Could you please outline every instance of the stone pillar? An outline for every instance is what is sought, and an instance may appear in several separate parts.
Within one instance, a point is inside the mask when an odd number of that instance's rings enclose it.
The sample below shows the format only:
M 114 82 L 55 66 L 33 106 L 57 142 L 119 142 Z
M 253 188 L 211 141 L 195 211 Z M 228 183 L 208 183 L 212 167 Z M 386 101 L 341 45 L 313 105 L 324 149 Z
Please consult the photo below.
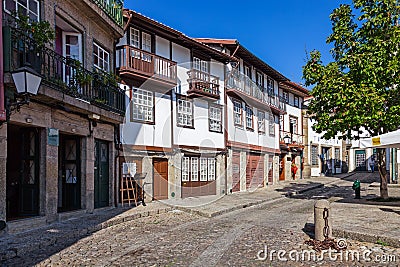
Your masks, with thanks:
M 290 154 L 289 154 L 285 156 L 285 180 L 288 181 L 292 180 L 291 166 L 291 162 L 292 161 L 287 159 L 289 158 L 291 159 Z
M 325 219 L 324 218 L 324 214 L 327 218 L 327 224 L 329 228 L 328 233 L 328 237 L 331 238 L 332 236 L 331 211 L 330 204 L 328 200 L 319 200 L 315 202 L 314 209 L 314 218 L 315 236 L 315 240 L 323 241 L 325 238 L 324 233 L 324 229 L 326 225 Z M 325 209 L 327 209 L 327 212 L 325 212 Z
M 240 191 L 246 191 L 246 177 L 247 159 L 247 154 L 245 151 L 241 151 L 240 154 Z
M 227 192 L 225 193 L 230 193 L 233 187 L 233 151 L 232 149 L 228 149 L 227 160 L 226 172 L 227 186 Z
M 144 187 L 146 196 L 144 197 L 146 198 L 145 201 L 149 202 L 153 200 L 153 174 L 154 170 L 153 166 L 152 157 L 146 156 L 144 156 L 142 162 L 142 173 L 146 173 L 146 176 L 143 182 L 146 183 Z
M 94 137 L 87 137 L 82 140 L 82 151 L 81 155 L 82 169 L 81 167 L 82 173 L 81 172 L 82 182 L 81 181 L 82 188 L 82 197 L 81 201 L 82 205 L 82 209 L 86 209 L 87 213 L 92 213 L 94 210 L 94 166 L 95 160 L 94 156 L 95 142 Z
M 48 145 L 47 139 L 48 141 L 47 129 L 41 130 L 40 141 L 41 147 L 42 149 L 40 159 L 40 167 L 41 165 L 40 174 L 40 211 L 45 213 L 47 222 L 52 222 L 57 220 L 58 216 L 57 210 L 58 206 L 58 192 L 59 180 L 58 153 L 59 147 L 57 146 Z M 45 207 L 43 212 L 42 206 Z
M 311 143 L 309 139 L 308 117 L 306 114 L 306 110 L 304 110 L 303 112 L 302 110 L 303 120 L 303 132 L 304 138 L 303 142 L 304 146 L 305 146 L 303 151 L 304 167 L 302 174 L 303 175 L 303 179 L 306 179 L 311 177 L 311 160 L 309 156 L 310 154 L 310 148 Z
M 5 123 L 0 126 L 0 221 L 6 221 L 6 171 L 7 151 L 7 124 Z
M 170 191 L 169 189 L 171 199 L 180 199 L 182 195 L 181 192 L 181 171 L 182 155 L 179 150 L 172 155 L 170 162 L 170 169 L 169 167 L 170 173 L 169 178 L 171 178 L 170 183 Z
M 279 180 L 279 155 L 275 155 L 274 157 L 273 155 L 273 184 L 277 184 Z
M 264 180 L 263 178 L 264 182 L 263 185 L 265 188 L 268 184 L 268 164 L 269 154 L 264 154 L 264 171 L 263 169 L 264 175 Z

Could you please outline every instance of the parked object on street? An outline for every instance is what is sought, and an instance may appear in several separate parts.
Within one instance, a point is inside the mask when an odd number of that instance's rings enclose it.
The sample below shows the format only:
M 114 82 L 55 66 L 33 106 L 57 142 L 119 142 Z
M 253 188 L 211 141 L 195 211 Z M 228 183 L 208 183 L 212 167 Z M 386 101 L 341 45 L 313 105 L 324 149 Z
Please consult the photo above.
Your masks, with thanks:
M 358 180 L 355 180 L 353 184 L 352 189 L 355 190 L 355 199 L 359 199 L 361 198 L 360 195 L 360 180 L 356 179 Z
M 314 205 L 314 239 L 320 241 L 324 241 L 324 240 L 332 237 L 332 227 L 330 217 L 330 204 L 328 200 L 317 200 Z

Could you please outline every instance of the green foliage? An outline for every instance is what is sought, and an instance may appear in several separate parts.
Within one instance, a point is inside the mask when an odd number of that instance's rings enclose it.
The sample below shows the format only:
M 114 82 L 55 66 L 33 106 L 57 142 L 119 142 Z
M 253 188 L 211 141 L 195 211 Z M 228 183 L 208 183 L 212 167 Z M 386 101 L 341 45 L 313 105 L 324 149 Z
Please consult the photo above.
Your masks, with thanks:
M 321 55 L 319 51 L 312 51 L 308 61 L 303 68 L 303 76 L 307 86 L 313 86 L 312 92 L 313 98 L 308 106 L 308 113 L 315 123 L 313 127 L 317 133 L 322 133 L 324 138 L 329 139 L 337 135 L 342 138 L 357 138 L 357 134 L 352 137 L 352 132 L 357 133 L 363 128 L 373 136 L 397 129 L 400 125 L 400 94 L 399 90 L 400 78 L 400 29 L 398 25 L 400 9 L 395 0 L 385 0 L 381 1 L 369 0 L 353 0 L 353 5 L 341 5 L 333 11 L 330 17 L 332 24 L 332 33 L 327 39 L 327 43 L 333 44 L 332 54 L 334 61 L 324 65 L 321 60 Z M 357 18 L 354 14 L 359 14 Z
M 48 21 L 30 21 L 29 17 L 20 14 L 16 15 L 15 12 L 13 15 L 15 20 L 16 26 L 21 33 L 29 36 L 34 42 L 36 47 L 40 49 L 48 45 L 52 46 L 55 38 L 55 32 Z

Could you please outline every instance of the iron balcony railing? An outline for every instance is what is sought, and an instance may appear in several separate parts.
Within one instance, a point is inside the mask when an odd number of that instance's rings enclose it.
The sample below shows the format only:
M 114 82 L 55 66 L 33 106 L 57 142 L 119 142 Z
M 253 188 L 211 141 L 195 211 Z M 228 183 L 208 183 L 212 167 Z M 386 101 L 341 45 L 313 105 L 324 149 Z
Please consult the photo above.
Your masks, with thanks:
M 120 71 L 125 70 L 130 71 L 134 73 L 144 74 L 146 76 L 155 78 L 167 81 L 176 84 L 177 80 L 177 63 L 173 61 L 167 59 L 131 46 L 126 45 L 117 47 L 117 67 Z
M 92 72 L 82 67 L 79 61 L 59 55 L 54 51 L 45 47 L 37 47 L 35 42 L 24 33 L 17 30 L 7 27 L 4 29 L 5 53 L 5 70 L 10 72 L 24 66 L 29 66 L 38 72 L 42 77 L 44 83 L 53 88 L 66 94 L 86 101 L 98 107 L 124 115 L 125 113 L 125 92 L 119 88 L 116 79 L 109 74 L 102 73 L 96 71 Z M 8 39 L 9 43 L 6 43 Z
M 286 111 L 286 103 L 284 99 L 280 96 L 276 94 L 271 90 L 266 90 L 260 86 L 250 78 L 237 70 L 227 71 L 227 77 L 228 77 L 226 85 L 228 89 L 232 89 L 240 91 L 256 99 L 261 102 L 269 105 L 283 111 Z
M 219 83 L 219 79 L 218 77 L 202 71 L 194 69 L 190 69 L 187 73 L 189 77 L 188 81 L 189 85 L 188 95 L 193 94 L 201 95 L 209 97 L 218 99 L 220 98 Z
M 92 0 L 95 4 L 101 8 L 109 17 L 121 27 L 123 27 L 123 7 L 124 1 L 122 0 Z

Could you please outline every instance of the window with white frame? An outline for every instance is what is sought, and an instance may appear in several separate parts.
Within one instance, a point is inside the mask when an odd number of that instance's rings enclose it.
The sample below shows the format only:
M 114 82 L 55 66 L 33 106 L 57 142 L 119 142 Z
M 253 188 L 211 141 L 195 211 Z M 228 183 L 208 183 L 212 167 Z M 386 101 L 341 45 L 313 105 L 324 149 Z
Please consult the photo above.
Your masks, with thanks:
M 193 127 L 193 102 L 190 100 L 183 97 L 179 97 L 177 100 L 177 122 L 178 126 L 185 127 Z
M 191 157 L 191 181 L 198 181 L 199 179 L 199 175 L 198 171 L 199 172 L 198 168 L 199 162 L 198 163 L 199 159 L 196 157 Z
M 109 70 L 109 52 L 108 52 L 96 43 L 93 43 L 93 46 L 94 66 L 104 71 L 108 72 Z
M 216 181 L 216 158 L 200 157 L 182 157 L 182 182 L 196 182 L 201 181 L 199 182 Z
M 5 10 L 11 13 L 12 12 L 16 12 L 16 14 L 20 14 L 28 17 L 30 21 L 39 21 L 39 10 L 40 4 L 38 0 L 4 0 L 4 6 Z
M 338 165 L 340 165 L 340 148 L 335 148 L 334 152 L 335 156 L 335 164 Z M 337 166 L 339 167 L 341 166 Z
M 297 134 L 298 134 L 298 118 L 293 116 L 290 116 L 289 119 L 291 129 L 290 127 L 290 133 Z
M 267 80 L 267 87 L 268 91 L 270 94 L 274 92 L 274 80 L 272 78 L 268 77 Z
M 258 132 L 262 134 L 266 133 L 265 132 L 265 112 L 263 111 L 258 111 Z
M 268 117 L 269 121 L 269 135 L 271 136 L 275 136 L 275 120 L 274 116 L 272 112 L 269 112 L 269 117 L 268 115 L 269 119 Z
M 183 157 L 182 162 L 182 181 L 184 182 L 188 182 L 189 180 L 189 176 L 190 178 L 189 174 L 190 158 L 188 157 Z
M 246 128 L 251 129 L 253 129 L 253 111 L 251 107 L 250 106 L 246 106 L 245 108 L 246 112 Z
M 135 89 L 133 93 L 133 97 L 131 106 L 132 108 L 132 120 L 144 122 L 154 122 L 154 99 L 153 92 L 140 89 Z
M 264 78 L 262 73 L 258 72 L 256 74 L 256 81 L 258 86 L 262 88 L 264 87 Z
M 149 52 L 151 52 L 151 35 L 147 33 L 143 32 L 142 35 L 142 50 Z
M 130 42 L 131 46 L 135 47 L 136 48 L 141 48 L 140 45 L 140 31 L 138 29 L 132 28 L 130 30 Z
M 222 131 L 222 108 L 220 107 L 214 106 L 210 106 L 209 109 L 209 130 L 213 132 L 216 132 L 221 133 Z
M 282 97 L 283 95 L 283 99 L 285 102 L 286 103 L 290 102 L 289 101 L 289 96 L 288 92 L 284 91 Z
M 200 181 L 207 181 L 207 165 L 208 167 L 207 162 L 207 158 L 200 158 Z
M 315 166 L 318 165 L 318 158 L 319 160 L 318 153 L 318 146 L 314 145 L 311 145 L 311 165 Z
M 242 116 L 242 106 L 241 102 L 235 101 L 233 101 L 234 109 L 234 121 L 235 125 L 241 126 L 243 125 Z

